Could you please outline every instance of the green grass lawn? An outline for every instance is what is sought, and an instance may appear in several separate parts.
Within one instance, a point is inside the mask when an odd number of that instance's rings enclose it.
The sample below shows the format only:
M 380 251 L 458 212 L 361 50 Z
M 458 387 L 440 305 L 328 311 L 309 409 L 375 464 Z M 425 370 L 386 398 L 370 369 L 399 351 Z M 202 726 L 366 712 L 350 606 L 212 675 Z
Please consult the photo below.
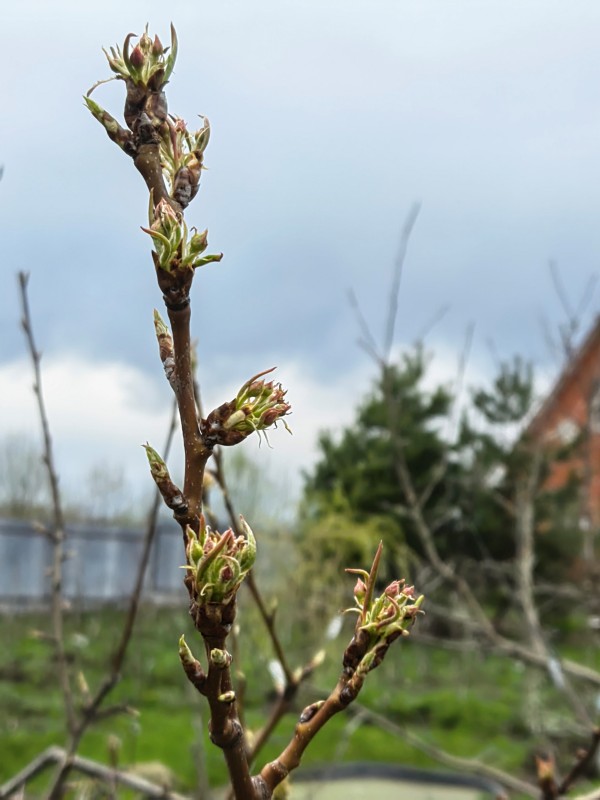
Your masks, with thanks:
M 428 649 L 409 639 L 391 651 L 383 667 L 369 677 L 360 702 L 457 755 L 476 757 L 532 779 L 532 758 L 536 743 L 529 726 L 536 713 L 571 747 L 572 740 L 564 726 L 565 712 L 560 697 L 544 683 L 510 661 L 488 658 L 477 652 L 466 654 Z M 183 632 L 198 655 L 202 652 L 185 611 L 146 609 L 141 613 L 121 681 L 106 704 L 127 703 L 136 713 L 113 716 L 89 730 L 80 747 L 81 755 L 106 762 L 110 737 L 118 737 L 120 765 L 160 762 L 174 774 L 179 791 L 190 791 L 198 784 L 197 763 L 203 763 L 211 786 L 226 782 L 221 754 L 206 741 L 206 708 L 185 680 L 177 655 L 178 636 Z M 48 745 L 65 743 L 62 703 L 51 646 L 39 632 L 48 632 L 48 616 L 29 615 L 0 617 L 0 638 L 5 644 L 0 655 L 0 784 L 16 772 Z M 350 715 L 341 715 L 328 725 L 305 755 L 305 765 L 343 761 L 377 761 L 440 768 L 402 740 Z M 109 656 L 119 632 L 122 612 L 106 610 L 68 615 L 67 646 L 74 676 L 80 673 L 93 691 L 102 676 L 102 666 Z M 264 665 L 271 656 L 262 631 L 250 613 L 243 620 L 248 634 L 240 642 L 243 669 L 248 681 L 247 724 L 257 730 L 268 711 L 272 687 Z M 304 687 L 297 709 L 319 697 L 317 687 L 331 687 L 337 676 L 341 643 L 331 643 L 325 666 L 314 676 L 314 687 Z M 296 713 L 283 721 L 260 760 L 273 758 L 287 742 L 296 720 Z M 310 653 L 297 653 L 293 664 L 301 664 Z M 43 781 L 36 782 L 42 795 Z

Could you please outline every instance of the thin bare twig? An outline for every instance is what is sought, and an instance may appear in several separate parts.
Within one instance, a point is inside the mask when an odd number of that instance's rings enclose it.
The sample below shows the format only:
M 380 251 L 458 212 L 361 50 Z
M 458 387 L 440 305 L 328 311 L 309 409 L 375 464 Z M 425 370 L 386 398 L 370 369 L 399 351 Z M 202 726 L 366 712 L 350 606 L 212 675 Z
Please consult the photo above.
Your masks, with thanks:
M 362 336 L 358 343 L 376 363 L 380 363 L 381 357 L 378 352 L 378 348 L 374 337 L 361 309 L 355 291 L 349 288 L 347 295 L 350 305 L 355 314 Z
M 118 679 L 122 668 L 137 616 L 145 577 L 150 556 L 156 536 L 161 499 L 158 489 L 156 489 L 148 515 L 147 525 L 135 582 L 130 597 L 128 611 L 118 646 L 112 658 L 112 674 Z M 172 445 L 176 429 L 177 415 L 176 403 L 173 403 L 163 451 L 164 457 L 168 458 Z
M 579 753 L 576 761 L 570 771 L 559 785 L 557 797 L 565 795 L 575 783 L 595 761 L 600 745 L 600 728 L 595 727 L 592 732 L 591 741 L 589 747 Z
M 18 277 L 22 315 L 21 323 L 26 339 L 34 374 L 34 391 L 36 398 L 43 439 L 43 460 L 50 485 L 53 521 L 51 535 L 53 547 L 53 559 L 51 571 L 51 614 L 58 675 L 64 704 L 67 732 L 72 735 L 76 726 L 76 720 L 70 674 L 64 639 L 64 602 L 62 585 L 65 554 L 65 522 L 59 485 L 59 480 L 54 457 L 53 446 L 43 392 L 40 362 L 41 355 L 37 348 L 34 337 L 27 291 L 29 273 L 19 272 Z
M 351 713 L 359 713 L 382 729 L 405 741 L 411 746 L 436 760 L 453 768 L 486 778 L 499 783 L 505 787 L 533 798 L 538 798 L 538 790 L 535 785 L 519 779 L 504 771 L 489 765 L 477 759 L 458 757 L 424 740 L 404 727 L 395 723 L 390 719 L 367 708 L 359 703 L 355 703 L 349 709 Z
M 577 322 L 577 317 L 572 307 L 567 293 L 561 278 L 557 263 L 552 259 L 548 263 L 549 270 L 556 294 L 559 300 L 565 314 L 570 334 L 575 333 Z M 569 351 L 572 343 L 569 338 L 568 345 Z
M 583 315 L 591 303 L 598 279 L 597 275 L 590 276 L 584 288 L 579 302 L 573 307 L 564 284 L 557 263 L 553 260 L 549 261 L 549 270 L 555 291 L 566 318 L 565 324 L 558 326 L 561 343 L 561 348 L 564 360 L 568 361 L 573 356 L 575 345 L 575 339 L 581 327 Z
M 444 304 L 437 310 L 421 329 L 419 333 L 415 338 L 415 345 L 424 345 L 425 341 L 434 329 L 445 317 L 451 308 L 449 304 Z
M 145 797 L 160 800 L 188 800 L 190 799 L 175 792 L 170 791 L 130 772 L 111 768 L 88 759 L 73 755 L 70 760 L 70 769 L 78 772 L 108 784 L 115 783 L 124 787 L 140 793 Z M 67 752 L 62 748 L 54 746 L 44 751 L 14 777 L 0 788 L 0 800 L 11 797 L 31 780 L 51 766 L 57 764 L 64 764 L 68 759 Z
M 147 525 L 135 579 L 119 642 L 110 660 L 108 673 L 91 699 L 82 707 L 80 716 L 72 730 L 66 756 L 59 769 L 49 794 L 49 800 L 60 798 L 64 784 L 75 761 L 75 756 L 80 743 L 88 728 L 102 716 L 101 705 L 119 681 L 136 620 L 148 564 L 158 525 L 158 514 L 161 504 L 160 492 L 155 488 L 152 504 L 148 514 Z M 177 410 L 174 402 L 164 448 L 165 458 L 168 457 L 171 448 L 176 427 Z
M 393 267 L 392 284 L 389 296 L 389 307 L 385 322 L 385 327 L 382 350 L 380 351 L 374 336 L 362 311 L 355 292 L 351 288 L 348 292 L 349 303 L 355 314 L 362 336 L 358 343 L 380 368 L 389 361 L 395 332 L 399 293 L 404 263 L 411 234 L 418 217 L 421 207 L 421 203 L 414 203 L 409 211 L 403 224 L 398 249 Z M 440 317 L 440 311 L 433 320 L 437 322 Z M 445 307 L 441 312 L 441 317 L 445 312 Z
M 49 798 L 59 797 L 68 774 L 74 762 L 74 756 L 85 731 L 97 718 L 99 709 L 103 701 L 118 681 L 138 610 L 143 582 L 156 530 L 159 500 L 157 491 L 150 513 L 136 578 L 119 645 L 115 652 L 109 673 L 100 686 L 94 698 L 83 707 L 79 718 L 75 711 L 72 689 L 64 641 L 64 602 L 62 590 L 62 567 L 65 557 L 65 523 L 49 424 L 43 394 L 41 368 L 41 357 L 35 343 L 27 291 L 29 275 L 21 271 L 18 276 L 22 311 L 22 324 L 34 370 L 34 387 L 42 429 L 44 448 L 44 460 L 50 484 L 53 514 L 53 527 L 50 534 L 53 545 L 52 586 L 52 607 L 53 641 L 56 651 L 59 678 L 65 706 L 69 744 L 66 757 L 56 777 Z M 173 413 L 165 447 L 167 452 L 170 448 L 175 427 L 175 417 Z
M 387 363 L 390 358 L 395 332 L 399 294 L 404 263 L 411 235 L 419 214 L 421 207 L 420 203 L 415 203 L 409 211 L 402 228 L 398 250 L 394 264 L 389 299 L 389 306 L 386 318 L 382 354 L 383 360 Z

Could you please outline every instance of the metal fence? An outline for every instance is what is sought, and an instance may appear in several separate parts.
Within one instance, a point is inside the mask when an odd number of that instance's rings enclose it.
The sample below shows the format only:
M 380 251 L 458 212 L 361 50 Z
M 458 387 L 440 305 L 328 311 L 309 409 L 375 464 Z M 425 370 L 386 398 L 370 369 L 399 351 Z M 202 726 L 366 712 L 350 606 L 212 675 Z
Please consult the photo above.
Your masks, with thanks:
M 143 543 L 144 531 L 93 525 L 67 525 L 65 543 L 65 560 L 63 566 L 63 596 L 73 603 L 91 604 L 102 603 L 116 603 L 130 596 L 135 580 Z M 51 597 L 51 585 L 52 543 L 47 535 L 28 522 L 0 519 L 0 603 L 7 607 L 41 605 Z M 184 562 L 181 534 L 177 526 L 172 523 L 158 526 L 149 561 L 143 589 L 143 596 L 161 603 L 181 599 L 184 593 L 181 566 Z

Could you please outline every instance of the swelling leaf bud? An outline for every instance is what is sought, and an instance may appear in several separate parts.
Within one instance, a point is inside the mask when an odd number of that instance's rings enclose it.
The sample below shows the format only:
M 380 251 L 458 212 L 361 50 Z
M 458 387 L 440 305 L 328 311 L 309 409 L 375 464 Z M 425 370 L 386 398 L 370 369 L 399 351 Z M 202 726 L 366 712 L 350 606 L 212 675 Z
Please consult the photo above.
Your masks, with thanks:
M 110 53 L 103 49 L 110 68 L 118 78 L 131 82 L 134 86 L 159 92 L 167 82 L 172 72 L 175 62 L 177 51 L 177 38 L 173 26 L 171 26 L 171 53 L 166 57 L 169 48 L 164 48 L 159 38 L 155 36 L 154 41 L 148 34 L 148 26 L 134 48 L 130 51 L 130 42 L 136 36 L 132 32 L 126 36 L 122 49 L 118 47 L 110 47 Z
M 243 385 L 234 399 L 212 411 L 205 420 L 201 420 L 201 430 L 205 443 L 211 447 L 217 444 L 228 446 L 237 444 L 254 432 L 260 433 L 282 421 L 286 430 L 291 433 L 283 418 L 290 412 L 291 405 L 285 401 L 286 392 L 280 384 L 276 384 L 272 381 L 267 382 L 261 379 L 263 375 L 270 373 L 274 367 L 253 377 Z
M 306 723 L 311 720 L 314 716 L 325 703 L 324 699 L 315 702 L 304 708 L 300 715 L 299 719 L 299 723 L 302 724 Z
M 189 240 L 189 252 L 194 256 L 199 255 L 204 252 L 207 246 L 207 238 L 208 232 L 206 229 L 200 233 L 196 232 Z
M 210 124 L 207 118 L 203 117 L 203 126 L 196 132 L 189 132 L 185 121 L 181 118 L 173 116 L 165 120 L 168 131 L 168 135 L 161 137 L 160 152 L 164 175 L 169 186 L 170 195 L 185 208 L 197 194 L 203 166 L 203 156 L 210 137 Z
M 179 517 L 187 512 L 187 503 L 179 488 L 172 481 L 168 469 L 164 461 L 158 453 L 147 443 L 144 447 L 150 468 L 152 477 L 163 498 L 165 503 L 174 513 L 176 517 Z
M 130 59 L 130 63 L 134 68 L 139 70 L 144 64 L 144 55 L 139 45 L 134 48 L 131 54 Z
M 185 220 L 176 213 L 168 201 L 163 198 L 153 209 L 153 198 L 151 194 L 149 205 L 150 228 L 141 227 L 143 231 L 149 234 L 153 239 L 159 266 L 167 272 L 172 272 L 181 268 L 193 269 L 208 263 L 221 260 L 223 254 L 201 256 L 207 245 L 207 231 L 199 233 L 192 227 L 193 234 L 190 236 Z
M 179 656 L 182 664 L 187 665 L 193 665 L 197 662 L 185 640 L 185 636 L 181 635 L 179 642 Z
M 183 634 L 179 640 L 179 646 L 178 650 L 181 663 L 186 674 L 191 683 L 202 693 L 206 682 L 206 676 L 199 661 L 193 655 L 185 640 Z
M 104 128 L 110 139 L 114 142 L 125 152 L 132 155 L 133 143 L 132 133 L 121 126 L 116 119 L 88 96 L 84 96 L 84 101 L 88 109 L 94 117 Z
M 153 56 L 157 57 L 163 55 L 165 51 L 159 38 L 156 34 L 155 37 L 152 48 L 152 52 Z
M 159 482 L 170 477 L 166 464 L 159 454 L 147 443 L 141 446 L 145 449 L 152 476 L 155 482 Z
M 229 604 L 234 598 L 240 585 L 254 564 L 256 556 L 256 544 L 254 536 L 248 524 L 241 518 L 241 532 L 237 537 L 230 528 L 222 534 L 209 528 L 202 516 L 198 535 L 189 525 L 186 531 L 186 567 L 190 572 L 193 579 L 191 591 L 194 599 L 199 606 L 211 603 Z
M 223 669 L 231 665 L 232 660 L 232 656 L 227 651 L 215 648 L 210 651 L 210 660 L 212 664 L 216 667 Z
M 159 354 L 167 379 L 174 390 L 176 387 L 176 367 L 173 340 L 170 331 L 157 310 L 154 308 L 154 323 L 155 331 L 159 348 Z
M 350 674 L 356 672 L 363 677 L 382 662 L 389 646 L 394 640 L 409 633 L 408 629 L 413 625 L 418 614 L 424 613 L 419 609 L 424 599 L 423 594 L 417 597 L 413 586 L 406 587 L 405 579 L 392 581 L 378 598 L 374 596 L 374 588 L 382 552 L 382 544 L 380 543 L 370 572 L 347 568 L 347 572 L 359 575 L 353 591 L 356 606 L 348 610 L 358 614 L 354 637 L 344 655 L 344 670 Z

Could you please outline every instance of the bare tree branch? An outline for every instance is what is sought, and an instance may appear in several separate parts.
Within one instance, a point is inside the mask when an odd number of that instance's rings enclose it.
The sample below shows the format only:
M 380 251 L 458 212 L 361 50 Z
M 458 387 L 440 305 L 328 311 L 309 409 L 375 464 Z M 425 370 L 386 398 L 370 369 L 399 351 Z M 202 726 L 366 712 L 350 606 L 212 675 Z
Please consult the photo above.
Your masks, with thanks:
M 409 211 L 402 228 L 398 250 L 394 264 L 389 299 L 389 306 L 386 318 L 382 354 L 383 360 L 387 363 L 390 358 L 395 332 L 399 294 L 403 268 L 410 238 L 421 208 L 420 203 L 415 203 Z
M 59 769 L 49 794 L 49 800 L 61 798 L 64 784 L 74 763 L 74 758 L 80 743 L 88 728 L 105 714 L 100 710 L 103 702 L 120 680 L 121 672 L 130 642 L 139 608 L 145 576 L 156 534 L 161 498 L 159 491 L 155 489 L 154 496 L 148 516 L 146 529 L 139 562 L 119 642 L 111 658 L 106 676 L 100 684 L 96 692 L 81 709 L 80 715 L 73 728 L 67 750 L 67 755 Z M 174 402 L 164 448 L 165 458 L 167 457 L 171 448 L 176 427 L 177 409 Z M 127 706 L 121 710 L 127 712 Z
M 51 535 L 53 547 L 53 561 L 51 571 L 51 613 L 54 645 L 56 654 L 58 676 L 61 688 L 65 712 L 67 732 L 72 735 L 76 726 L 76 720 L 69 667 L 65 648 L 63 611 L 64 603 L 62 586 L 63 574 L 63 563 L 65 559 L 65 522 L 49 424 L 44 400 L 40 362 L 41 355 L 36 346 L 33 331 L 27 291 L 29 275 L 21 271 L 18 275 L 22 316 L 21 323 L 26 339 L 34 374 L 34 391 L 36 398 L 43 439 L 43 461 L 45 465 L 50 487 L 53 519 Z
M 407 742 L 410 746 L 455 769 L 490 779 L 497 782 L 510 789 L 534 798 L 538 798 L 538 790 L 536 786 L 521 780 L 502 770 L 496 768 L 476 759 L 457 757 L 438 747 L 424 740 L 406 728 L 395 723 L 388 718 L 369 709 L 358 703 L 349 708 L 351 712 L 363 715 L 365 719 L 370 720 L 383 730 L 388 732 Z
M 362 336 L 358 343 L 377 364 L 381 361 L 381 357 L 378 352 L 378 348 L 376 342 L 368 324 L 363 314 L 355 292 L 350 288 L 347 294 L 350 305 L 355 314 Z
M 152 783 L 141 777 L 123 770 L 117 770 L 79 756 L 69 756 L 63 748 L 53 746 L 44 751 L 14 777 L 0 788 L 0 800 L 9 798 L 36 776 L 43 772 L 49 767 L 56 764 L 63 766 L 69 761 L 69 771 L 73 770 L 108 784 L 113 783 L 140 793 L 147 798 L 156 798 L 156 800 L 189 800 L 189 798 Z
M 51 800 L 61 796 L 64 783 L 74 762 L 74 757 L 82 737 L 89 726 L 97 719 L 100 706 L 120 678 L 120 672 L 131 636 L 139 605 L 142 587 L 156 530 L 159 505 L 159 497 L 157 492 L 150 512 L 135 583 L 133 588 L 120 642 L 114 654 L 109 672 L 92 699 L 84 705 L 79 716 L 75 711 L 72 689 L 64 641 L 64 628 L 62 582 L 62 567 L 65 556 L 65 524 L 49 425 L 43 394 L 40 362 L 41 358 L 35 343 L 27 294 L 28 274 L 18 273 L 22 314 L 22 322 L 34 370 L 34 386 L 42 428 L 44 447 L 44 461 L 47 470 L 51 491 L 53 514 L 53 526 L 51 536 L 53 544 L 52 587 L 52 603 L 53 641 L 57 655 L 58 673 L 65 705 L 69 743 L 66 756 L 61 765 L 49 794 Z M 173 412 L 165 449 L 169 451 L 175 427 L 175 415 Z

